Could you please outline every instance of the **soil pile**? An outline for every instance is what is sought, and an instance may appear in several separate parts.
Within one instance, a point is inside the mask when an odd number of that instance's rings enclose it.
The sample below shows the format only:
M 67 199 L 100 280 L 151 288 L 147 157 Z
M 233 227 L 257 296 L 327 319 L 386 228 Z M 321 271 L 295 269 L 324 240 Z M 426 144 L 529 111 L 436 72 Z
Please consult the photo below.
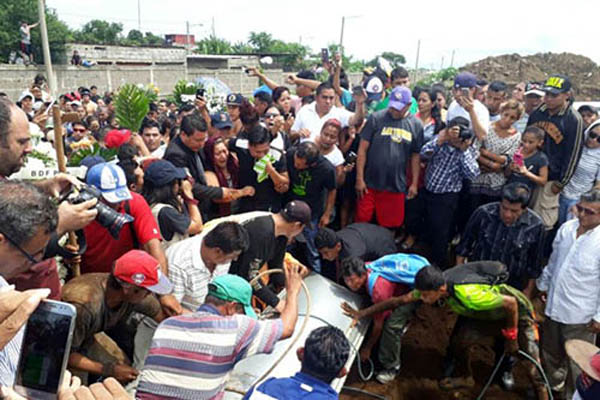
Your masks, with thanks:
M 539 53 L 531 56 L 521 56 L 517 54 L 510 54 L 486 58 L 464 66 L 461 70 L 469 71 L 486 80 L 501 80 L 512 86 L 522 81 L 544 81 L 549 75 L 557 73 L 564 74 L 570 77 L 572 82 L 576 100 L 583 101 L 596 100 L 600 99 L 600 67 L 587 57 L 570 53 Z

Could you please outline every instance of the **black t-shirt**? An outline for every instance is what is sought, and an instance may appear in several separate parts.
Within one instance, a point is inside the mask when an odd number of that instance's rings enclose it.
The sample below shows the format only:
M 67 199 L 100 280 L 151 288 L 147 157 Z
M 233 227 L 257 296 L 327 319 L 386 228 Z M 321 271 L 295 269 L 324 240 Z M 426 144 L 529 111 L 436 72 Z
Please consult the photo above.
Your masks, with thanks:
M 160 231 L 163 238 L 168 241 L 172 239 L 175 233 L 184 234 L 186 233 L 191 223 L 191 220 L 186 208 L 184 208 L 184 212 L 180 212 L 171 206 L 165 206 L 158 212 L 158 222 Z
M 547 156 L 541 151 L 537 151 L 536 153 L 522 160 L 526 168 L 532 173 L 539 176 L 539 172 L 542 167 L 548 166 L 549 162 Z M 509 178 L 507 183 L 517 182 L 527 184 L 532 192 L 536 187 L 536 183 L 517 172 L 512 172 Z
M 255 190 L 255 195 L 250 197 L 244 197 L 240 199 L 239 208 L 240 213 L 252 211 L 266 211 L 277 212 L 281 209 L 282 195 L 276 191 L 273 182 L 270 177 L 259 183 L 257 180 L 257 174 L 254 170 L 255 159 L 251 155 L 248 149 L 248 140 L 240 138 L 234 138 L 229 141 L 229 150 L 237 155 L 239 162 L 239 187 L 252 186 Z M 269 154 L 271 154 L 276 160 L 272 165 L 280 174 L 287 171 L 286 159 L 284 153 L 279 149 L 271 147 Z
M 283 268 L 283 263 L 287 242 L 287 238 L 284 236 L 275 237 L 275 228 L 273 219 L 271 215 L 267 215 L 251 219 L 251 220 L 242 223 L 251 238 L 250 247 L 239 256 L 237 260 L 233 261 L 230 267 L 230 273 L 238 275 L 249 281 L 258 275 L 260 269 L 267 263 L 269 269 L 279 269 Z M 279 299 L 276 294 L 267 286 L 257 283 L 253 288 L 255 295 L 270 306 L 277 306 Z M 276 281 L 275 274 L 270 276 L 270 282 Z
M 398 193 L 406 193 L 406 169 L 410 160 L 411 154 L 420 152 L 424 139 L 422 122 L 412 114 L 400 119 L 393 119 L 387 109 L 373 113 L 368 119 L 361 133 L 361 139 L 368 141 L 370 145 L 367 152 L 367 159 L 364 176 L 367 187 L 370 188 Z
M 287 159 L 288 171 L 290 179 L 290 189 L 287 194 L 289 200 L 301 200 L 306 202 L 311 208 L 313 220 L 320 218 L 324 210 L 324 199 L 327 192 L 336 189 L 336 180 L 335 167 L 326 159 L 320 155 L 315 165 L 303 170 L 296 170 L 294 163 L 294 156 L 296 152 L 296 148 L 291 148 L 286 154 Z
M 342 249 L 340 253 L 340 260 L 353 256 L 357 257 L 366 262 L 373 261 L 386 255 L 396 253 L 397 249 L 395 244 L 393 232 L 383 227 L 374 224 L 366 223 L 352 223 L 336 233 L 342 242 Z

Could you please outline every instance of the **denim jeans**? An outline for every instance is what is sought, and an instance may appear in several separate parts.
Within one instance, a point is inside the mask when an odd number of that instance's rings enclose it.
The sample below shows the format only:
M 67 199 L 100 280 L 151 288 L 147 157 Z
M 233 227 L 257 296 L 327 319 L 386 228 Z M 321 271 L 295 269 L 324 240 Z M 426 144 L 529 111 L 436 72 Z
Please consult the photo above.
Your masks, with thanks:
M 319 273 L 321 273 L 321 266 L 320 255 L 316 247 L 314 240 L 317 234 L 319 227 L 319 219 L 314 219 L 311 223 L 312 225 L 312 229 L 307 226 L 303 229 L 303 234 L 306 240 L 307 252 L 307 256 L 309 267 Z
M 568 198 L 561 194 L 559 198 L 559 217 L 558 222 L 559 226 L 568 220 L 574 218 L 573 214 L 570 213 L 569 209 L 579 201 L 577 199 L 573 200 Z

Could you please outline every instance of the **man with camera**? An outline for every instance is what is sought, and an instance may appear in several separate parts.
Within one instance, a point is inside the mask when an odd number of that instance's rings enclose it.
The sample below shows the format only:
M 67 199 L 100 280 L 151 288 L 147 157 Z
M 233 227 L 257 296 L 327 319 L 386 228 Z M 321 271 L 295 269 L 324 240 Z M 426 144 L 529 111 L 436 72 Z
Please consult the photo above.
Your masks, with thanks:
M 447 114 L 447 122 L 458 116 L 468 119 L 469 126 L 473 131 L 476 137 L 479 141 L 483 141 L 486 137 L 490 122 L 489 112 L 485 105 L 475 98 L 475 93 L 477 89 L 477 79 L 475 75 L 469 72 L 462 72 L 456 75 L 452 91 L 453 96 L 455 100 L 450 104 Z
M 423 126 L 420 120 L 409 113 L 412 102 L 412 94 L 409 88 L 402 86 L 393 88 L 389 98 L 389 107 L 385 110 L 377 111 L 370 116 L 362 132 L 358 150 L 356 188 L 358 198 L 355 222 L 369 222 L 376 216 L 378 225 L 390 228 L 400 227 L 403 223 L 405 197 L 412 198 L 416 196 L 420 165 L 419 152 L 423 143 Z M 407 188 L 406 179 L 406 171 L 409 161 L 413 178 L 411 186 Z
M 7 291 L 12 290 L 6 281 L 14 278 L 27 271 L 42 260 L 46 246 L 56 228 L 58 217 L 56 207 L 44 192 L 30 184 L 17 181 L 5 181 L 0 181 L 0 260 L 0 290 Z M 14 382 L 23 336 L 22 327 L 39 302 L 51 293 L 48 289 L 32 292 L 29 307 L 14 315 L 11 320 L 0 322 L 0 385 L 10 387 Z
M 429 229 L 429 234 L 432 250 L 431 260 L 442 268 L 448 267 L 447 249 L 455 212 L 458 207 L 460 191 L 462 190 L 464 180 L 473 180 L 480 172 L 477 160 L 478 152 L 472 145 L 475 135 L 469 127 L 469 121 L 462 117 L 456 117 L 448 122 L 447 128 L 443 130 L 433 139 L 421 148 L 421 157 L 428 161 L 425 178 L 425 195 L 426 225 Z
M 18 107 L 7 99 L 0 97 L 0 181 L 5 180 L 11 175 L 17 172 L 24 166 L 27 155 L 32 152 L 32 146 L 28 120 L 24 112 Z M 26 272 L 11 279 L 11 283 L 15 284 L 18 290 L 47 287 L 51 289 L 51 298 L 60 298 L 60 285 L 55 260 L 48 255 Z M 61 203 L 58 208 L 58 227 L 50 242 L 54 242 L 66 232 L 81 229 L 95 219 L 97 214 L 95 207 L 97 199 L 91 199 L 79 204 L 72 204 L 66 201 Z M 64 174 L 58 174 L 53 178 L 36 182 L 35 185 L 51 196 L 56 196 L 77 180 Z
M 163 249 L 160 242 L 161 238 L 159 229 L 148 204 L 142 196 L 128 190 L 125 176 L 123 170 L 117 165 L 106 163 L 102 163 L 93 166 L 88 172 L 86 179 L 88 186 L 81 191 L 78 201 L 84 200 L 89 197 L 98 196 L 98 218 L 84 228 L 84 233 L 87 244 L 87 248 L 82 257 L 81 269 L 83 273 L 96 272 L 110 272 L 113 264 L 119 257 L 133 249 L 143 249 L 159 261 L 164 275 L 168 276 L 168 263 Z M 161 296 L 161 303 L 166 312 L 171 315 L 176 315 L 182 312 L 181 306 L 172 295 Z

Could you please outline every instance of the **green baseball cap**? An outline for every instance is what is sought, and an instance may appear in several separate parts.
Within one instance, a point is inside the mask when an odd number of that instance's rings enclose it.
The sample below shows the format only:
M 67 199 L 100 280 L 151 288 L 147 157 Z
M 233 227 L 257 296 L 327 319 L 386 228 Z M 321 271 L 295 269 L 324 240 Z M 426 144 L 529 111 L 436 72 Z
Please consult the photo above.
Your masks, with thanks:
M 212 280 L 209 285 L 208 295 L 210 295 L 225 301 L 232 301 L 242 304 L 246 315 L 254 319 L 258 319 L 251 304 L 252 292 L 252 288 L 246 280 L 239 276 L 230 274 L 226 274 L 217 277 Z

